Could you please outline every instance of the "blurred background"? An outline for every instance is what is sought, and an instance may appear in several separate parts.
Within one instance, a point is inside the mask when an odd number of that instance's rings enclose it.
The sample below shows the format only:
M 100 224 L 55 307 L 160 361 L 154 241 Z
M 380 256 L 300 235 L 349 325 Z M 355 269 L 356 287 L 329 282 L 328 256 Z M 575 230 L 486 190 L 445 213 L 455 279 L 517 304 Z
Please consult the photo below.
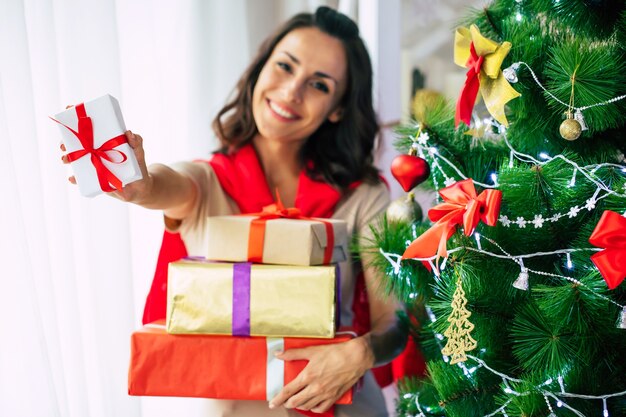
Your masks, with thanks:
M 130 332 L 139 327 L 144 300 L 150 285 L 163 228 L 161 214 L 127 205 L 105 196 L 85 199 L 66 181 L 70 173 L 61 163 L 60 132 L 48 116 L 62 111 L 66 105 L 86 101 L 108 93 L 119 99 L 127 128 L 143 135 L 148 163 L 208 158 L 217 145 L 209 125 L 214 115 L 223 104 L 261 41 L 281 22 L 297 12 L 314 10 L 318 5 L 330 5 L 357 20 L 371 54 L 376 76 L 375 88 L 376 106 L 383 128 L 377 165 L 388 178 L 389 163 L 394 155 L 392 126 L 410 119 L 412 98 L 416 90 L 428 88 L 455 99 L 465 78 L 465 71 L 452 63 L 453 29 L 469 7 L 481 7 L 485 0 L 361 0 L 333 1 L 278 0 L 0 0 L 0 175 L 2 236 L 0 240 L 0 281 L 2 285 L 0 363 L 0 416 L 201 416 L 203 403 L 192 399 L 136 398 L 127 396 L 126 387 Z M 420 202 L 426 209 L 430 196 L 420 196 Z M 392 188 L 393 197 L 401 195 L 399 188 Z

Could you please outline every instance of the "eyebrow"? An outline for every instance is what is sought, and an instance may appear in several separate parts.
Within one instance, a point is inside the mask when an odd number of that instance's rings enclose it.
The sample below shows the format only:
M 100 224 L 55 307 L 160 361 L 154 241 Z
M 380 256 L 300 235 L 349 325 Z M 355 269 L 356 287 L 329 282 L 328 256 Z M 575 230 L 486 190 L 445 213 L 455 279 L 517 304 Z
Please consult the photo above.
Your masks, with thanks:
M 338 84 L 338 81 L 333 77 L 326 73 L 319 71 L 315 71 L 314 75 L 322 78 L 329 79 L 335 82 L 335 84 Z M 280 51 L 285 54 L 295 63 L 299 65 L 300 61 L 294 56 L 290 53 L 286 51 Z

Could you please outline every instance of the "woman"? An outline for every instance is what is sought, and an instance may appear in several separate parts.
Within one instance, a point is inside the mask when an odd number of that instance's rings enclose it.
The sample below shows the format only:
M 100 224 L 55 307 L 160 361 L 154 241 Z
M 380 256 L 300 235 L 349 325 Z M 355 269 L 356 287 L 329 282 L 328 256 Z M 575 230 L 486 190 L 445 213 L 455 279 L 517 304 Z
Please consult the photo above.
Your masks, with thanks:
M 321 7 L 313 14 L 298 14 L 288 21 L 263 43 L 258 54 L 237 84 L 234 97 L 218 114 L 212 125 L 224 148 L 209 161 L 188 162 L 169 167 L 157 164 L 146 167 L 141 137 L 130 132 L 126 134 L 143 171 L 144 178 L 113 194 L 124 201 L 135 203 L 147 208 L 163 210 L 169 232 L 179 232 L 188 255 L 203 255 L 206 235 L 203 220 L 207 216 L 259 211 L 263 206 L 273 203 L 278 194 L 286 207 L 296 206 L 307 216 L 340 218 L 347 221 L 350 234 L 359 238 L 369 235 L 369 225 L 388 205 L 388 192 L 373 165 L 373 146 L 378 127 L 372 105 L 372 73 L 370 59 L 353 21 L 329 8 Z M 395 313 L 401 306 L 396 300 L 380 298 L 376 290 L 379 278 L 376 270 L 363 270 L 370 308 L 371 331 L 346 343 L 285 351 L 277 357 L 286 361 L 304 359 L 309 361 L 305 370 L 268 403 L 259 401 L 210 401 L 211 415 L 264 416 L 295 415 L 292 408 L 322 412 L 365 375 L 363 387 L 355 396 L 353 405 L 336 407 L 337 416 L 386 416 L 382 395 L 368 370 L 389 361 L 402 351 L 406 340 L 406 332 L 399 328 Z M 342 263 L 342 325 L 352 325 L 352 304 L 356 277 L 362 270 L 360 260 Z M 165 279 L 157 276 L 148 297 L 144 322 L 164 317 Z

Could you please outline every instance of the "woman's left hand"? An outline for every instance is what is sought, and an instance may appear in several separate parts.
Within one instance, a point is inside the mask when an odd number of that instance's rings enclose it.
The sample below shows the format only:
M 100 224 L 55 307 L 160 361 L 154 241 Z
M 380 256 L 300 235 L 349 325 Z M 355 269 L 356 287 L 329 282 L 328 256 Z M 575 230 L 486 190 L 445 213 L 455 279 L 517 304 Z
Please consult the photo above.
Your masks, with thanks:
M 359 337 L 344 343 L 325 345 L 296 349 L 290 349 L 275 356 L 279 359 L 287 361 L 296 360 L 305 360 L 310 361 L 302 372 L 281 390 L 270 402 L 270 408 L 278 407 L 282 405 L 287 408 L 296 408 L 320 413 L 327 410 L 348 390 L 354 386 L 359 379 L 374 363 L 374 356 L 365 338 Z

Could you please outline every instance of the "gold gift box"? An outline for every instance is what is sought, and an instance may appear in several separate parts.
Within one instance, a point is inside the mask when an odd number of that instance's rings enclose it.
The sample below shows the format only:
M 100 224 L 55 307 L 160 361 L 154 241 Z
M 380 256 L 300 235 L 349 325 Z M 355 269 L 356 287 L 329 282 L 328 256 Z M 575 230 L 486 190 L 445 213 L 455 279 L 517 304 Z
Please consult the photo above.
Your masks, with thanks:
M 262 263 L 267 264 L 296 265 L 319 265 L 324 264 L 324 254 L 328 241 L 325 225 L 320 221 L 312 220 L 279 218 L 266 221 L 263 246 Z M 208 248 L 207 259 L 234 262 L 248 262 L 248 245 L 250 233 L 251 223 L 255 216 L 215 216 L 209 217 L 207 222 Z M 331 223 L 334 234 L 334 244 L 331 263 L 341 262 L 347 260 L 347 226 L 345 220 L 323 219 L 323 221 Z
M 249 332 L 250 336 L 331 338 L 335 336 L 336 283 L 335 266 L 283 266 L 256 264 L 250 264 L 249 290 Z M 233 335 L 233 272 L 235 264 L 194 261 L 177 261 L 169 264 L 166 325 L 168 333 L 181 334 L 204 334 Z

